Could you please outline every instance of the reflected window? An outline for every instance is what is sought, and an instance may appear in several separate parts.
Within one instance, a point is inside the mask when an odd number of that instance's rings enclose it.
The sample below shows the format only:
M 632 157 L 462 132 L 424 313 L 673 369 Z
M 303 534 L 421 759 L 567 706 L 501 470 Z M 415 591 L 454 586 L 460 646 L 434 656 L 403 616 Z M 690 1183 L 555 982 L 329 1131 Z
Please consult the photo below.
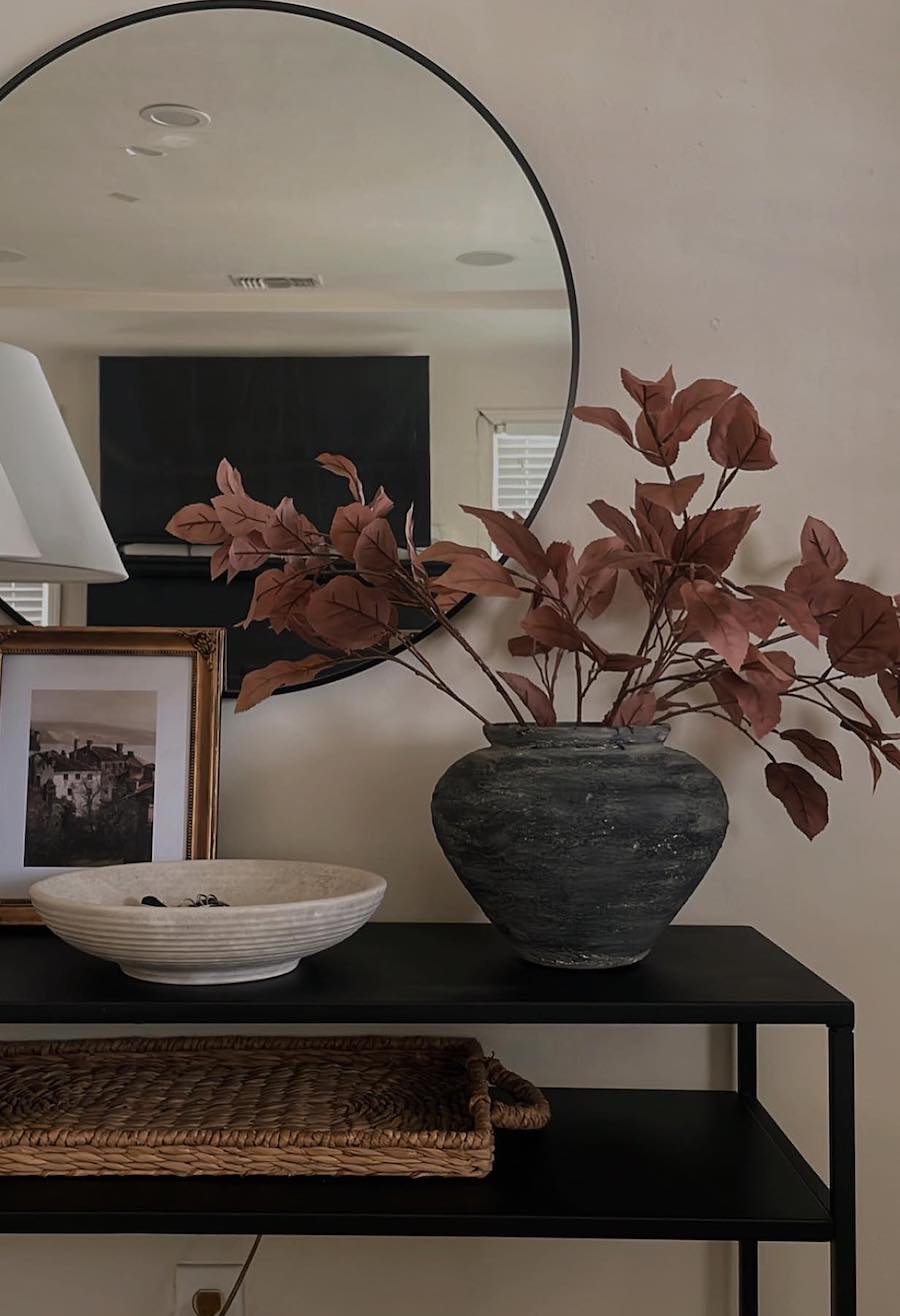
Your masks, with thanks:
M 545 484 L 557 452 L 560 429 L 543 422 L 509 422 L 494 426 L 493 449 L 493 476 L 492 505 L 494 509 L 526 516 L 531 512 Z
M 60 597 L 60 587 L 48 584 L 0 582 L 0 602 L 6 603 L 12 610 L 30 624 L 42 626 L 56 625 L 59 621 Z

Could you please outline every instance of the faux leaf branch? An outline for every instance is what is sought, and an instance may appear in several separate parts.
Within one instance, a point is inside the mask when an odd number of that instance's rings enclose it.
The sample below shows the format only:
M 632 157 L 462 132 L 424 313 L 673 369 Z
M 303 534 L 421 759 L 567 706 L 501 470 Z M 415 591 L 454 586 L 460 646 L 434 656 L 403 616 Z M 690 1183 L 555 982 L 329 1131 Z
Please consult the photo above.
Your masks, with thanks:
M 167 530 L 191 544 L 213 545 L 212 577 L 258 570 L 246 625 L 259 621 L 301 637 L 315 652 L 298 661 L 280 661 L 245 676 L 237 707 L 247 710 L 281 688 L 303 684 L 366 658 L 386 658 L 437 689 L 484 722 L 488 721 L 435 667 L 424 645 L 400 622 L 403 610 L 430 618 L 460 645 L 513 718 L 548 726 L 556 723 L 564 672 L 572 671 L 576 721 L 583 721 L 600 675 L 620 673 L 619 687 L 600 721 L 613 727 L 646 725 L 693 713 L 728 722 L 765 755 L 766 784 L 799 829 L 812 839 L 828 824 L 828 794 L 805 765 L 780 759 L 770 746 L 775 736 L 819 772 L 840 780 L 844 770 L 837 746 L 801 727 L 781 727 L 789 708 L 809 705 L 861 745 L 877 787 L 884 764 L 900 770 L 900 749 L 851 682 L 874 677 L 891 716 L 900 717 L 900 624 L 897 599 L 845 577 L 848 557 L 832 528 L 810 516 L 800 532 L 800 558 L 781 586 L 737 583 L 730 573 L 738 549 L 759 515 L 759 505 L 723 506 L 724 496 L 738 477 L 774 468 L 772 442 L 752 403 L 725 380 L 701 379 L 678 391 L 671 369 L 655 382 L 622 371 L 622 382 L 639 409 L 633 426 L 613 407 L 577 407 L 575 417 L 614 433 L 655 469 L 655 479 L 636 482 L 633 506 L 626 512 L 601 499 L 589 505 L 606 532 L 579 552 L 566 540 L 543 545 L 521 519 L 490 509 L 464 507 L 483 524 L 503 563 L 479 547 L 444 541 L 418 551 L 408 510 L 401 544 L 387 521 L 394 504 L 382 487 L 367 500 L 356 466 L 344 455 L 320 454 L 318 464 L 347 481 L 351 501 L 337 509 L 328 530 L 319 528 L 286 497 L 274 508 L 249 496 L 237 471 L 224 459 L 217 472 L 218 493 L 209 504 L 191 504 L 172 517 Z M 525 607 L 509 655 L 530 664 L 531 674 L 493 669 L 454 624 L 452 609 L 469 594 L 522 600 Z M 598 642 L 595 624 L 609 608 L 622 581 L 630 582 L 644 606 L 646 624 L 633 652 L 610 651 Z M 713 475 L 674 473 L 682 451 L 705 425 Z

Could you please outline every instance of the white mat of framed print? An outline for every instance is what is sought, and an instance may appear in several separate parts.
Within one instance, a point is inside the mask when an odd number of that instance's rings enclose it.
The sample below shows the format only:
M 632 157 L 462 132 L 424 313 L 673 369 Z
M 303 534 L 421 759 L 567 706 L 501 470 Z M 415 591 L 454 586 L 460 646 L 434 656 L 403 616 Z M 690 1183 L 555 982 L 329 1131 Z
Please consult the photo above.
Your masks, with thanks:
M 25 628 L 0 633 L 0 921 L 31 921 L 34 916 L 27 898 L 28 887 L 42 877 L 67 870 L 133 862 L 211 857 L 214 851 L 219 705 L 222 665 L 221 632 L 76 628 Z

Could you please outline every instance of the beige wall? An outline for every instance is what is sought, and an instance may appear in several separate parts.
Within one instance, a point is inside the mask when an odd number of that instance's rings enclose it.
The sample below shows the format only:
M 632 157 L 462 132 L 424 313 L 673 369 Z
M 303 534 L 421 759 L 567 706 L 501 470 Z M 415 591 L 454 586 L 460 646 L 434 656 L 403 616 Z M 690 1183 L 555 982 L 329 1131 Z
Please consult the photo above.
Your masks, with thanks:
M 720 373 L 738 381 L 760 405 L 783 463 L 772 476 L 748 477 L 749 493 L 770 489 L 755 569 L 789 557 L 803 512 L 814 511 L 837 525 L 862 574 L 894 587 L 898 447 L 896 243 L 900 206 L 896 145 L 900 11 L 893 0 L 756 0 L 556 0 L 347 0 L 350 12 L 396 33 L 456 73 L 487 102 L 525 148 L 552 199 L 569 244 L 584 315 L 583 400 L 611 402 L 619 363 L 648 374 L 674 361 L 681 374 Z M 851 746 L 852 780 L 832 792 L 833 829 L 813 846 L 793 831 L 761 788 L 759 764 L 729 739 L 682 725 L 678 740 L 722 772 L 735 816 L 723 855 L 685 914 L 696 921 L 753 922 L 855 996 L 859 1004 L 861 1312 L 887 1316 L 896 1309 L 900 1054 L 896 1038 L 898 884 L 895 869 L 900 798 L 895 778 L 873 799 Z M 383 870 L 391 882 L 385 917 L 474 917 L 474 911 L 430 838 L 428 789 L 445 765 L 479 738 L 454 712 L 381 669 L 321 691 L 280 699 L 224 726 L 222 849 L 226 855 L 308 855 L 355 861 Z M 367 1312 L 434 1316 L 587 1313 L 609 1316 L 720 1316 L 731 1311 L 732 1249 L 692 1244 L 298 1239 L 267 1242 L 249 1292 L 253 1316 Z M 29 1239 L 0 1243 L 1 1316 L 65 1309 L 68 1316 L 164 1316 L 174 1260 L 238 1255 L 243 1241 Z M 728 1056 L 724 1038 L 699 1029 L 481 1029 L 483 1039 L 539 1081 L 684 1084 L 720 1081 Z M 763 1042 L 762 1086 L 780 1117 L 822 1167 L 824 1050 L 818 1033 L 769 1030 Z M 591 534 L 587 496 L 627 496 L 626 449 L 595 431 L 576 433 L 539 523 L 549 533 Z M 5 66 L 11 70 L 70 32 L 123 10 L 114 0 L 2 0 Z M 763 1247 L 765 1316 L 819 1316 L 828 1309 L 825 1251 L 796 1245 Z M 500 634 L 499 614 L 488 606 L 467 614 L 470 633 L 489 644 Z M 458 669 L 459 661 L 436 643 L 434 658 Z

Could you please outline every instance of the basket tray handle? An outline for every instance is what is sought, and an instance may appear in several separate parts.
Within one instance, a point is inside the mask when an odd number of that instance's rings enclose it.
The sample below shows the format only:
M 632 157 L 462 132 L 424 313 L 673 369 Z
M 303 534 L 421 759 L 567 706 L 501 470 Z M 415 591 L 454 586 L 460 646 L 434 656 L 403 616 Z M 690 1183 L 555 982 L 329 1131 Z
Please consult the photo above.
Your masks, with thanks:
M 539 1130 L 546 1127 L 550 1119 L 550 1107 L 546 1097 L 538 1088 L 527 1080 L 505 1068 L 494 1056 L 487 1059 L 487 1074 L 490 1085 L 515 1100 L 508 1101 L 492 1095 L 491 1102 L 491 1118 L 493 1126 L 499 1129 L 522 1130 Z

